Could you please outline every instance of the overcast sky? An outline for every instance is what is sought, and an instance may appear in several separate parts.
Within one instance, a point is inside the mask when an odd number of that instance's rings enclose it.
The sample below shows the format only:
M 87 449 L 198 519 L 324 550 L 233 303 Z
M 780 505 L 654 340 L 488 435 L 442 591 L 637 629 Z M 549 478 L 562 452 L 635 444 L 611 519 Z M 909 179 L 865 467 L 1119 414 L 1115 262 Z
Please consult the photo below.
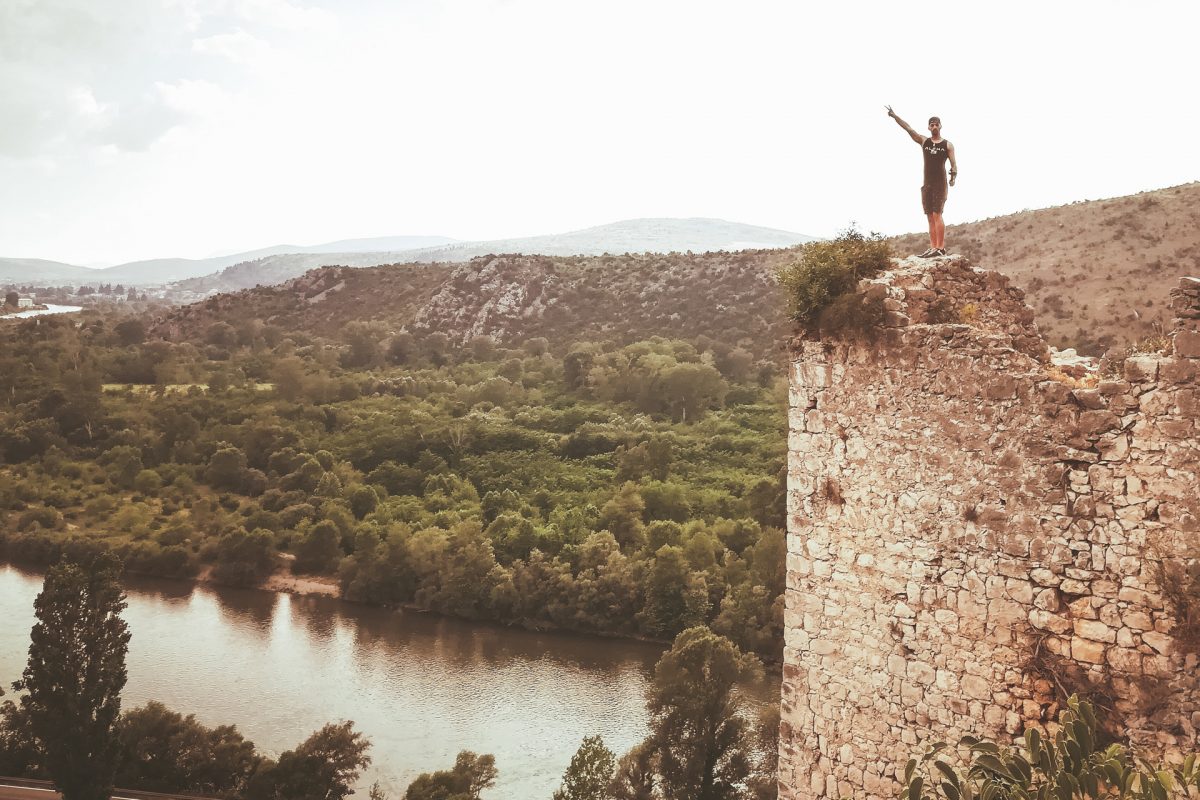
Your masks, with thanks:
M 1200 18 L 1196 2 L 825 3 L 685 0 L 0 0 L 0 256 L 44 258 L 93 265 L 164 256 L 200 257 L 282 243 L 305 244 L 362 236 L 431 234 L 476 240 L 557 232 L 640 216 L 717 217 L 826 237 L 849 223 L 888 233 L 920 229 L 920 151 L 883 111 L 888 102 L 919 131 L 937 113 L 958 153 L 960 177 L 945 209 L 948 223 L 1196 181 L 1200 176 L 1200 114 L 1195 98 L 1195 37 Z

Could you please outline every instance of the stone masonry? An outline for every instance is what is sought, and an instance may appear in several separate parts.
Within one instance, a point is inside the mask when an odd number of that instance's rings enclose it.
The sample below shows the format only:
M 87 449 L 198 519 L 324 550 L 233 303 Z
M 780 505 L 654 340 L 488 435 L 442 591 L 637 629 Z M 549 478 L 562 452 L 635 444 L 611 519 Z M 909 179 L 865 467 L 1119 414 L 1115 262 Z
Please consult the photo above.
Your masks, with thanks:
M 825 339 L 809 334 L 793 341 L 790 406 L 787 579 L 780 757 L 780 798 L 883 798 L 897 795 L 896 770 L 931 741 L 957 742 L 965 734 L 1010 740 L 1027 726 L 1051 727 L 1064 694 L 1079 691 L 1110 707 L 1106 717 L 1146 753 L 1170 758 L 1197 747 L 1200 715 L 1196 646 L 1185 645 L 1160 585 L 1161 563 L 1196 557 L 1200 531 L 1200 280 L 1186 277 L 1171 294 L 1178 319 L 1168 354 L 1132 356 L 1117 364 L 1116 374 L 1073 377 L 1056 367 L 1020 291 L 1000 275 L 957 258 L 903 261 L 858 290 L 883 305 L 886 321 L 873 337 Z

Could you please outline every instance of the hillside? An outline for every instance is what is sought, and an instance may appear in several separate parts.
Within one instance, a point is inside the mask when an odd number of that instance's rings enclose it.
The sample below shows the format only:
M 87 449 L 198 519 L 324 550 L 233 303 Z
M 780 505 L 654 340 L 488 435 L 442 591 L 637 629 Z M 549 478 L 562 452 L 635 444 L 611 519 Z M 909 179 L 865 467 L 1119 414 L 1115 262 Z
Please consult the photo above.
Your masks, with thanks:
M 314 266 L 336 263 L 348 263 L 357 256 L 348 254 L 372 253 L 368 258 L 359 259 L 365 264 L 373 265 L 399 260 L 391 254 L 427 247 L 452 245 L 456 240 L 440 236 L 390 236 L 359 239 L 350 239 L 313 245 L 296 245 L 284 244 L 202 259 L 164 258 L 136 261 L 96 269 L 40 259 L 0 258 L 0 282 L 39 285 L 121 284 L 132 285 L 157 285 L 212 275 L 231 266 L 290 255 L 321 254 L 308 258 L 303 269 L 291 272 L 285 277 L 293 277 Z
M 520 256 L 479 257 L 463 265 L 403 264 L 374 268 L 317 270 L 285 285 L 246 290 L 178 309 L 159 322 L 160 333 L 175 338 L 200 337 L 213 321 L 258 318 L 284 328 L 333 335 L 347 320 L 377 320 L 392 330 L 442 331 L 460 343 L 477 334 L 490 334 L 502 341 L 517 341 L 526 336 L 545 336 L 553 342 L 606 338 L 627 342 L 655 335 L 692 337 L 701 334 L 746 347 L 761 359 L 773 350 L 785 330 L 784 310 L 772 276 L 776 267 L 795 256 L 796 248 L 725 253 L 574 257 Z M 1200 273 L 1200 183 L 1124 197 L 1078 203 L 949 227 L 949 251 L 967 254 L 975 263 L 1004 272 L 1026 291 L 1050 343 L 1098 355 L 1110 346 L 1125 346 L 1154 332 L 1154 325 L 1167 322 L 1166 294 L 1180 275 Z M 892 240 L 899 255 L 925 248 L 923 235 L 912 234 Z
M 52 283 L 68 283 L 73 284 L 87 280 L 94 271 L 88 268 L 49 260 L 29 258 L 0 258 L 0 283 L 19 285 L 44 285 Z
M 967 255 L 974 262 L 1005 273 L 1026 291 L 1029 304 L 1037 311 L 1039 326 L 1052 344 L 1075 347 L 1088 354 L 1099 354 L 1112 345 L 1124 345 L 1150 335 L 1170 320 L 1166 297 L 1181 276 L 1200 273 L 1200 182 L 1122 197 L 1082 202 L 947 227 L 947 252 Z M 929 246 L 926 233 L 895 238 L 896 249 L 902 254 L 919 252 Z
M 313 271 L 286 284 L 220 295 L 172 311 L 153 324 L 155 334 L 177 340 L 202 338 L 212 323 L 257 318 L 285 329 L 335 336 L 349 320 L 379 321 L 390 331 L 406 329 L 417 335 L 441 331 L 460 344 L 479 334 L 491 336 L 501 343 L 517 343 L 531 337 L 545 337 L 555 344 L 605 339 L 626 343 L 656 335 L 689 338 L 706 335 L 732 345 L 739 344 L 761 359 L 779 348 L 787 324 L 774 287 L 774 269 L 795 255 L 792 250 L 761 250 L 729 253 L 563 257 L 512 255 L 481 257 L 464 264 L 405 264 L 361 269 L 331 268 Z
M 296 254 L 271 256 L 230 266 L 219 273 L 177 283 L 177 289 L 194 292 L 234 291 L 261 285 L 271 285 L 296 277 L 317 266 L 332 265 L 359 267 L 402 262 L 411 263 L 460 262 L 495 253 L 517 253 L 556 256 L 593 255 L 652 252 L 705 252 L 787 247 L 813 239 L 802 234 L 716 219 L 700 218 L 653 218 L 627 220 L 566 233 L 499 240 L 454 243 L 399 252 L 353 253 L 327 253 L 323 256 Z

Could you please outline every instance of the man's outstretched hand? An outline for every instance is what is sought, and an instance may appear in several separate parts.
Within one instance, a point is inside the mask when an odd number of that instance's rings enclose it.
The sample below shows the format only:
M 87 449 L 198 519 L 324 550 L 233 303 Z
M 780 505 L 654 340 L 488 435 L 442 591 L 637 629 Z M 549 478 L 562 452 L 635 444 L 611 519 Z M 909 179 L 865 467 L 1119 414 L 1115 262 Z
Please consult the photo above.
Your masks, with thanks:
M 893 118 L 896 116 L 895 113 L 890 105 L 885 106 L 885 107 L 888 113 L 888 116 Z

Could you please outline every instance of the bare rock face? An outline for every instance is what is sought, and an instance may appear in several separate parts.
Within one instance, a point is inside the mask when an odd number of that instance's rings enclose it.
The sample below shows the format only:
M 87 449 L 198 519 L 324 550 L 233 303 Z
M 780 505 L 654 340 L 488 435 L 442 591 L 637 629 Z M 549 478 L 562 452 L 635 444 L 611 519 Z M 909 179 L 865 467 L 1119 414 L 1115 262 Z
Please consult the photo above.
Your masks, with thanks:
M 464 343 L 477 336 L 490 336 L 502 340 L 509 327 L 519 320 L 542 317 L 547 308 L 557 303 L 561 280 L 548 259 L 524 257 L 506 258 L 493 257 L 481 263 L 477 261 L 457 266 L 448 279 L 418 312 L 410 326 L 415 331 L 437 326 L 454 331 L 459 343 Z
M 1160 585 L 1161 561 L 1195 555 L 1200 534 L 1200 279 L 1184 279 L 1172 295 L 1177 318 L 1171 354 L 1127 358 L 1119 378 L 1101 379 L 1087 363 L 1073 365 L 1046 347 L 1020 294 L 1003 277 L 958 259 L 895 262 L 895 269 L 858 287 L 884 299 L 885 322 L 873 336 L 830 338 L 807 333 L 793 341 L 789 420 L 788 554 L 780 758 L 780 798 L 895 797 L 898 769 L 926 744 L 971 734 L 1004 740 L 1030 726 L 1052 726 L 1065 690 L 1107 694 L 1113 707 L 1110 719 L 1145 753 L 1170 757 L 1200 744 L 1200 659 L 1177 635 L 1175 611 Z

